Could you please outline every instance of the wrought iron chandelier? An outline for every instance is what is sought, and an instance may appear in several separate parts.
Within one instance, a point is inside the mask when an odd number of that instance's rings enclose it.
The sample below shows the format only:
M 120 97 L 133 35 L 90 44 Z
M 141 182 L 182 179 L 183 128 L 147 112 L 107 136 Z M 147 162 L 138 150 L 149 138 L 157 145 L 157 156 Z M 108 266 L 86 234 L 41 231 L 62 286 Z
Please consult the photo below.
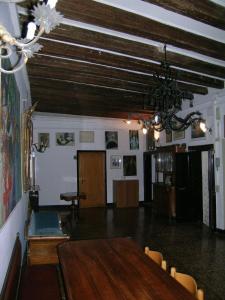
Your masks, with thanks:
M 192 124 L 196 125 L 206 121 L 202 119 L 202 115 L 199 111 L 195 111 L 190 113 L 183 118 L 182 118 L 176 114 L 182 110 L 182 103 L 184 99 L 190 101 L 190 107 L 193 107 L 193 101 L 194 97 L 192 92 L 187 92 L 181 91 L 174 75 L 167 60 L 166 51 L 166 45 L 164 45 L 164 52 L 165 56 L 163 61 L 161 63 L 162 72 L 159 75 L 158 73 L 153 75 L 154 79 L 156 83 L 156 87 L 151 90 L 147 100 L 147 104 L 155 109 L 155 113 L 151 119 L 142 121 L 144 126 L 147 128 L 152 127 L 156 131 L 160 132 L 165 129 L 167 132 L 174 131 L 182 131 L 188 128 Z

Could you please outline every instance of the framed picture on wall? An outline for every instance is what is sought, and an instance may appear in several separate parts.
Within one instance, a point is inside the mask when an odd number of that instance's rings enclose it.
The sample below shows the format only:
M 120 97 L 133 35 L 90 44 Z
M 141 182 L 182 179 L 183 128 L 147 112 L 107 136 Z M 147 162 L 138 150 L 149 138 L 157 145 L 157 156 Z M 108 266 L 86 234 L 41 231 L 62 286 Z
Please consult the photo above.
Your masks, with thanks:
M 192 124 L 191 127 L 191 137 L 192 139 L 199 138 L 204 138 L 205 136 L 205 132 L 202 131 L 200 127 L 199 123 L 195 124 Z
M 185 138 L 185 131 L 183 130 L 181 131 L 173 131 L 173 140 L 185 139 L 183 138 Z
M 121 167 L 122 161 L 122 157 L 118 155 L 112 155 L 110 158 L 110 168 L 113 169 L 120 169 Z
M 168 143 L 172 142 L 172 131 L 168 131 L 170 132 L 166 132 L 166 143 Z
M 45 147 L 49 147 L 50 137 L 49 138 L 49 133 L 44 133 L 40 132 L 42 133 L 38 133 L 38 144 L 40 145 L 44 145 Z
M 136 155 L 131 155 L 127 156 L 123 156 L 123 175 L 126 176 L 135 176 L 137 175 L 136 160 Z
M 79 142 L 82 143 L 94 143 L 94 131 L 80 131 L 79 138 Z
M 105 131 L 105 141 L 106 149 L 118 149 L 118 132 L 116 131 Z
M 129 138 L 130 150 L 135 150 L 139 149 L 139 139 L 138 130 L 129 130 Z
M 56 145 L 59 146 L 73 146 L 75 145 L 75 141 L 74 134 L 73 132 L 59 132 L 57 133 L 56 134 Z

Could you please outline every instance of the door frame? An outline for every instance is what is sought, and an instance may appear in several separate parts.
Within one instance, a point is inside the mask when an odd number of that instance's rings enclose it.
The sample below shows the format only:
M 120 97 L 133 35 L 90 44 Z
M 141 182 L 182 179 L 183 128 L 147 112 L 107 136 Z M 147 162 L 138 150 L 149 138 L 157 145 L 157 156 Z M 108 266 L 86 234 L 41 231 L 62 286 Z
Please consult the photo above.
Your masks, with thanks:
M 215 178 L 214 159 L 214 144 L 205 144 L 207 145 L 190 146 L 188 147 L 188 151 L 201 151 L 199 152 L 207 151 L 208 153 L 208 178 L 209 196 L 209 226 L 212 230 L 216 231 L 216 202 L 215 183 Z
M 77 150 L 77 191 L 79 194 L 79 154 L 82 153 L 87 152 L 96 153 L 96 152 L 100 153 L 104 153 L 105 155 L 104 166 L 105 166 L 104 170 L 105 168 L 105 183 L 104 181 L 105 187 L 105 205 L 107 205 L 107 172 L 106 155 L 106 150 Z

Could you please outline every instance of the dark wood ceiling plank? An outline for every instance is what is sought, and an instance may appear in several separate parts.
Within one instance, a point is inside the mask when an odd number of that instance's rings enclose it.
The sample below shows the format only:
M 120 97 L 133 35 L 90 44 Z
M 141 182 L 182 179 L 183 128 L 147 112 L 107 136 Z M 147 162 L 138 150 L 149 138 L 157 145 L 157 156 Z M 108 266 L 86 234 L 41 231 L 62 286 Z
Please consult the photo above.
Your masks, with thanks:
M 158 5 L 164 8 L 183 15 L 194 19 L 198 21 L 203 22 L 209 25 L 225 30 L 225 9 L 224 7 L 213 2 L 208 0 L 201 1 L 191 0 L 181 0 L 183 1 L 177 0 L 141 0 L 153 4 Z
M 52 41 L 43 40 L 44 49 L 41 53 L 54 56 L 62 56 L 66 58 L 86 61 L 97 64 L 101 64 L 106 65 L 112 67 L 125 69 L 133 71 L 142 72 L 149 74 L 157 73 L 163 75 L 161 66 L 156 64 L 131 57 L 117 55 L 105 52 L 92 49 L 85 48 L 77 46 L 73 46 Z M 183 81 L 196 84 L 220 89 L 224 88 L 224 81 L 217 79 L 181 70 L 172 70 L 172 74 L 176 77 L 178 81 Z
M 64 41 L 66 42 L 75 43 L 91 47 L 96 47 L 98 48 L 121 53 L 142 58 L 153 60 L 160 62 L 164 59 L 164 53 L 154 46 L 110 35 L 81 28 L 65 25 L 62 24 L 54 30 L 48 35 L 46 37 Z M 167 58 L 171 65 L 182 68 L 218 77 L 225 78 L 225 67 L 220 66 L 183 55 L 172 52 L 167 50 Z
M 173 45 L 181 48 L 186 49 L 219 59 L 225 60 L 225 44 L 211 39 L 182 30 L 136 14 L 108 5 L 103 4 L 90 0 L 70 0 L 58 2 L 57 9 L 63 13 L 66 18 L 112 29 L 118 31 L 138 36 Z
M 54 68 L 60 68 L 62 73 L 67 74 L 71 73 L 78 72 L 99 76 L 100 73 L 103 76 L 117 79 L 146 84 L 150 86 L 154 85 L 152 77 L 147 75 L 134 73 L 123 70 L 120 70 L 92 64 L 88 64 L 80 62 L 74 61 L 63 60 L 55 58 L 42 56 L 38 55 L 28 62 L 28 72 L 30 66 L 37 69 L 41 67 L 47 69 L 52 70 L 52 78 L 54 78 Z M 192 85 L 179 82 L 179 89 L 184 90 L 190 91 L 195 94 L 207 95 L 208 91 L 207 88 L 200 86 Z
M 54 79 L 58 79 L 62 81 L 71 81 L 84 84 L 91 85 L 96 85 L 105 87 L 109 87 L 118 89 L 129 90 L 137 92 L 149 92 L 149 85 L 139 83 L 122 80 L 113 78 L 90 74 L 87 74 L 74 71 L 75 72 L 62 72 L 62 69 L 58 68 L 54 68 Z M 45 67 L 39 66 L 35 67 L 29 66 L 29 77 L 31 81 L 43 77 L 47 80 L 52 77 L 52 71 L 49 67 Z

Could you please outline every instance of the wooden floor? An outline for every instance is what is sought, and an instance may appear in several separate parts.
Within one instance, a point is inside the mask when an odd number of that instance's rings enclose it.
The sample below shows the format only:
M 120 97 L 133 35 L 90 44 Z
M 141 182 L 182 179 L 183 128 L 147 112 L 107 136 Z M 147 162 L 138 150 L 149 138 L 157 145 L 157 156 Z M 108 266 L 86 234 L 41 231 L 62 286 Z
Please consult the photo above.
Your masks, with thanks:
M 93 239 L 111 237 L 123 237 L 128 236 L 135 240 L 144 249 L 145 245 L 162 252 L 165 258 L 168 262 L 169 266 L 176 266 L 177 271 L 187 273 L 195 277 L 200 288 L 204 288 L 206 300 L 225 300 L 225 235 L 211 232 L 207 226 L 197 223 L 193 224 L 183 223 L 172 223 L 167 219 L 160 218 L 154 215 L 149 207 L 142 207 L 138 208 L 122 208 L 118 209 L 114 208 L 103 208 L 81 209 L 79 223 L 71 228 L 68 222 L 68 211 L 61 211 L 63 230 L 71 233 L 73 239 Z

